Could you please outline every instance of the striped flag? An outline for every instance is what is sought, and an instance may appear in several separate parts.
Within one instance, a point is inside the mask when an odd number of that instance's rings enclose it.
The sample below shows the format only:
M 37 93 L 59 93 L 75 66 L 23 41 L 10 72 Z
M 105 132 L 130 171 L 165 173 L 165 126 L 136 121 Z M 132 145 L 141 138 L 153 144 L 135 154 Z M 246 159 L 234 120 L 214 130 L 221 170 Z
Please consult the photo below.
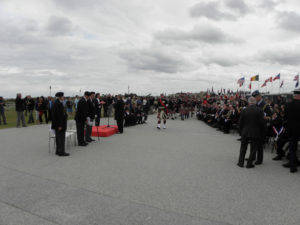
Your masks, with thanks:
M 294 77 L 294 81 L 296 81 L 296 86 L 295 84 L 296 89 L 299 85 L 299 74 Z
M 266 80 L 262 85 L 261 87 L 266 87 L 267 83 L 268 80 Z
M 259 75 L 256 75 L 252 77 L 251 76 L 250 81 L 259 81 Z
M 273 78 L 271 77 L 269 78 L 264 82 L 272 82 L 273 80 Z
M 237 83 L 238 83 L 241 88 L 243 86 L 245 81 L 245 77 L 243 77 L 239 79 Z
M 278 80 L 280 80 L 280 73 L 274 77 L 273 81 Z

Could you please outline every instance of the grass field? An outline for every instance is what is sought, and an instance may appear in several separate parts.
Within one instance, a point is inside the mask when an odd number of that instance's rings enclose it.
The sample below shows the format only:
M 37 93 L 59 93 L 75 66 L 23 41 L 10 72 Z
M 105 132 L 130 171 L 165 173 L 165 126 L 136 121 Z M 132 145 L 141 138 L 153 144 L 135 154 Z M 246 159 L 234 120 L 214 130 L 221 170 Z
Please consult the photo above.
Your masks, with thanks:
M 16 127 L 17 119 L 17 114 L 15 110 L 9 110 L 5 111 L 5 112 L 7 123 L 7 125 L 4 125 L 2 119 L 1 117 L 2 125 L 0 125 L 0 129 L 2 129 Z M 28 115 L 27 117 L 25 116 L 26 125 L 29 126 L 37 125 L 39 124 L 35 121 L 35 123 L 33 124 L 28 124 Z M 73 115 L 68 117 L 69 121 L 71 119 L 74 119 L 74 114 L 76 113 L 73 113 Z M 35 110 L 33 114 L 34 120 L 35 120 Z M 44 116 L 43 119 L 44 121 Z M 44 122 L 45 124 L 45 121 Z

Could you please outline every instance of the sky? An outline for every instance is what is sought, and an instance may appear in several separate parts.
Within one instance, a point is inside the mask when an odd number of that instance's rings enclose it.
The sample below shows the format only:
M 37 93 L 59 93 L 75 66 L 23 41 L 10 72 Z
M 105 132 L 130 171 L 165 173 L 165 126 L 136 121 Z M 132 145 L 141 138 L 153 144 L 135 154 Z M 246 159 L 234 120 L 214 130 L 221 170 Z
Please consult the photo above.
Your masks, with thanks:
M 24 1 L 14 0 L 0 0 L 0 95 L 6 97 L 14 97 L 17 92 L 34 96 L 49 94 L 49 86 L 52 86 L 52 94 L 58 91 L 64 91 L 66 95 L 75 95 L 88 90 L 103 93 L 122 94 L 128 91 L 142 95 L 152 94 L 184 92 L 198 92 L 213 87 L 215 91 L 222 88 L 234 90 L 238 89 L 237 80 L 243 76 L 247 80 L 243 89 L 248 90 L 250 76 L 260 74 L 260 82 L 253 82 L 252 86 L 255 90 L 268 78 L 281 72 L 281 80 L 259 90 L 278 92 L 280 83 L 284 79 L 284 88 L 280 91 L 292 91 L 295 85 L 293 79 L 300 71 L 300 0 L 254 0 L 250 1 L 240 0 L 121 0 L 28 0 Z

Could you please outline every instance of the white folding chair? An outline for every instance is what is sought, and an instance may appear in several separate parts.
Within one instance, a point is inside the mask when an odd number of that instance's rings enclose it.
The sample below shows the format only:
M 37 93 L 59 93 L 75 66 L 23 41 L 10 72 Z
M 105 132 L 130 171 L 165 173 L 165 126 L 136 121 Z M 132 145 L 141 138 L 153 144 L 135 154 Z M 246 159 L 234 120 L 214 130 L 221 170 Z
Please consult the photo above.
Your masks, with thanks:
M 49 155 L 51 152 L 51 138 L 53 141 L 53 145 L 55 150 L 56 142 L 55 137 L 56 139 L 55 134 L 55 130 L 51 129 L 51 124 L 49 127 L 49 143 L 48 141 L 49 149 Z

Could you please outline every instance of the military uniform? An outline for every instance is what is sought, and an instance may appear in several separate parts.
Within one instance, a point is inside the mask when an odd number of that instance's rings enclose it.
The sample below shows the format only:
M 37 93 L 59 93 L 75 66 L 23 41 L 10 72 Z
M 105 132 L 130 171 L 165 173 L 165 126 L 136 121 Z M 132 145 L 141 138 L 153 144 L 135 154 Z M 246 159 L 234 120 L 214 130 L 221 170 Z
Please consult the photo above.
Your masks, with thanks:
M 59 156 L 68 156 L 69 154 L 65 152 L 65 138 L 67 126 L 67 119 L 68 117 L 65 109 L 62 103 L 59 99 L 56 99 L 53 106 L 52 111 L 52 122 L 51 129 L 55 130 L 56 146 L 56 154 Z M 56 97 L 62 97 L 64 93 L 60 92 L 56 94 Z

